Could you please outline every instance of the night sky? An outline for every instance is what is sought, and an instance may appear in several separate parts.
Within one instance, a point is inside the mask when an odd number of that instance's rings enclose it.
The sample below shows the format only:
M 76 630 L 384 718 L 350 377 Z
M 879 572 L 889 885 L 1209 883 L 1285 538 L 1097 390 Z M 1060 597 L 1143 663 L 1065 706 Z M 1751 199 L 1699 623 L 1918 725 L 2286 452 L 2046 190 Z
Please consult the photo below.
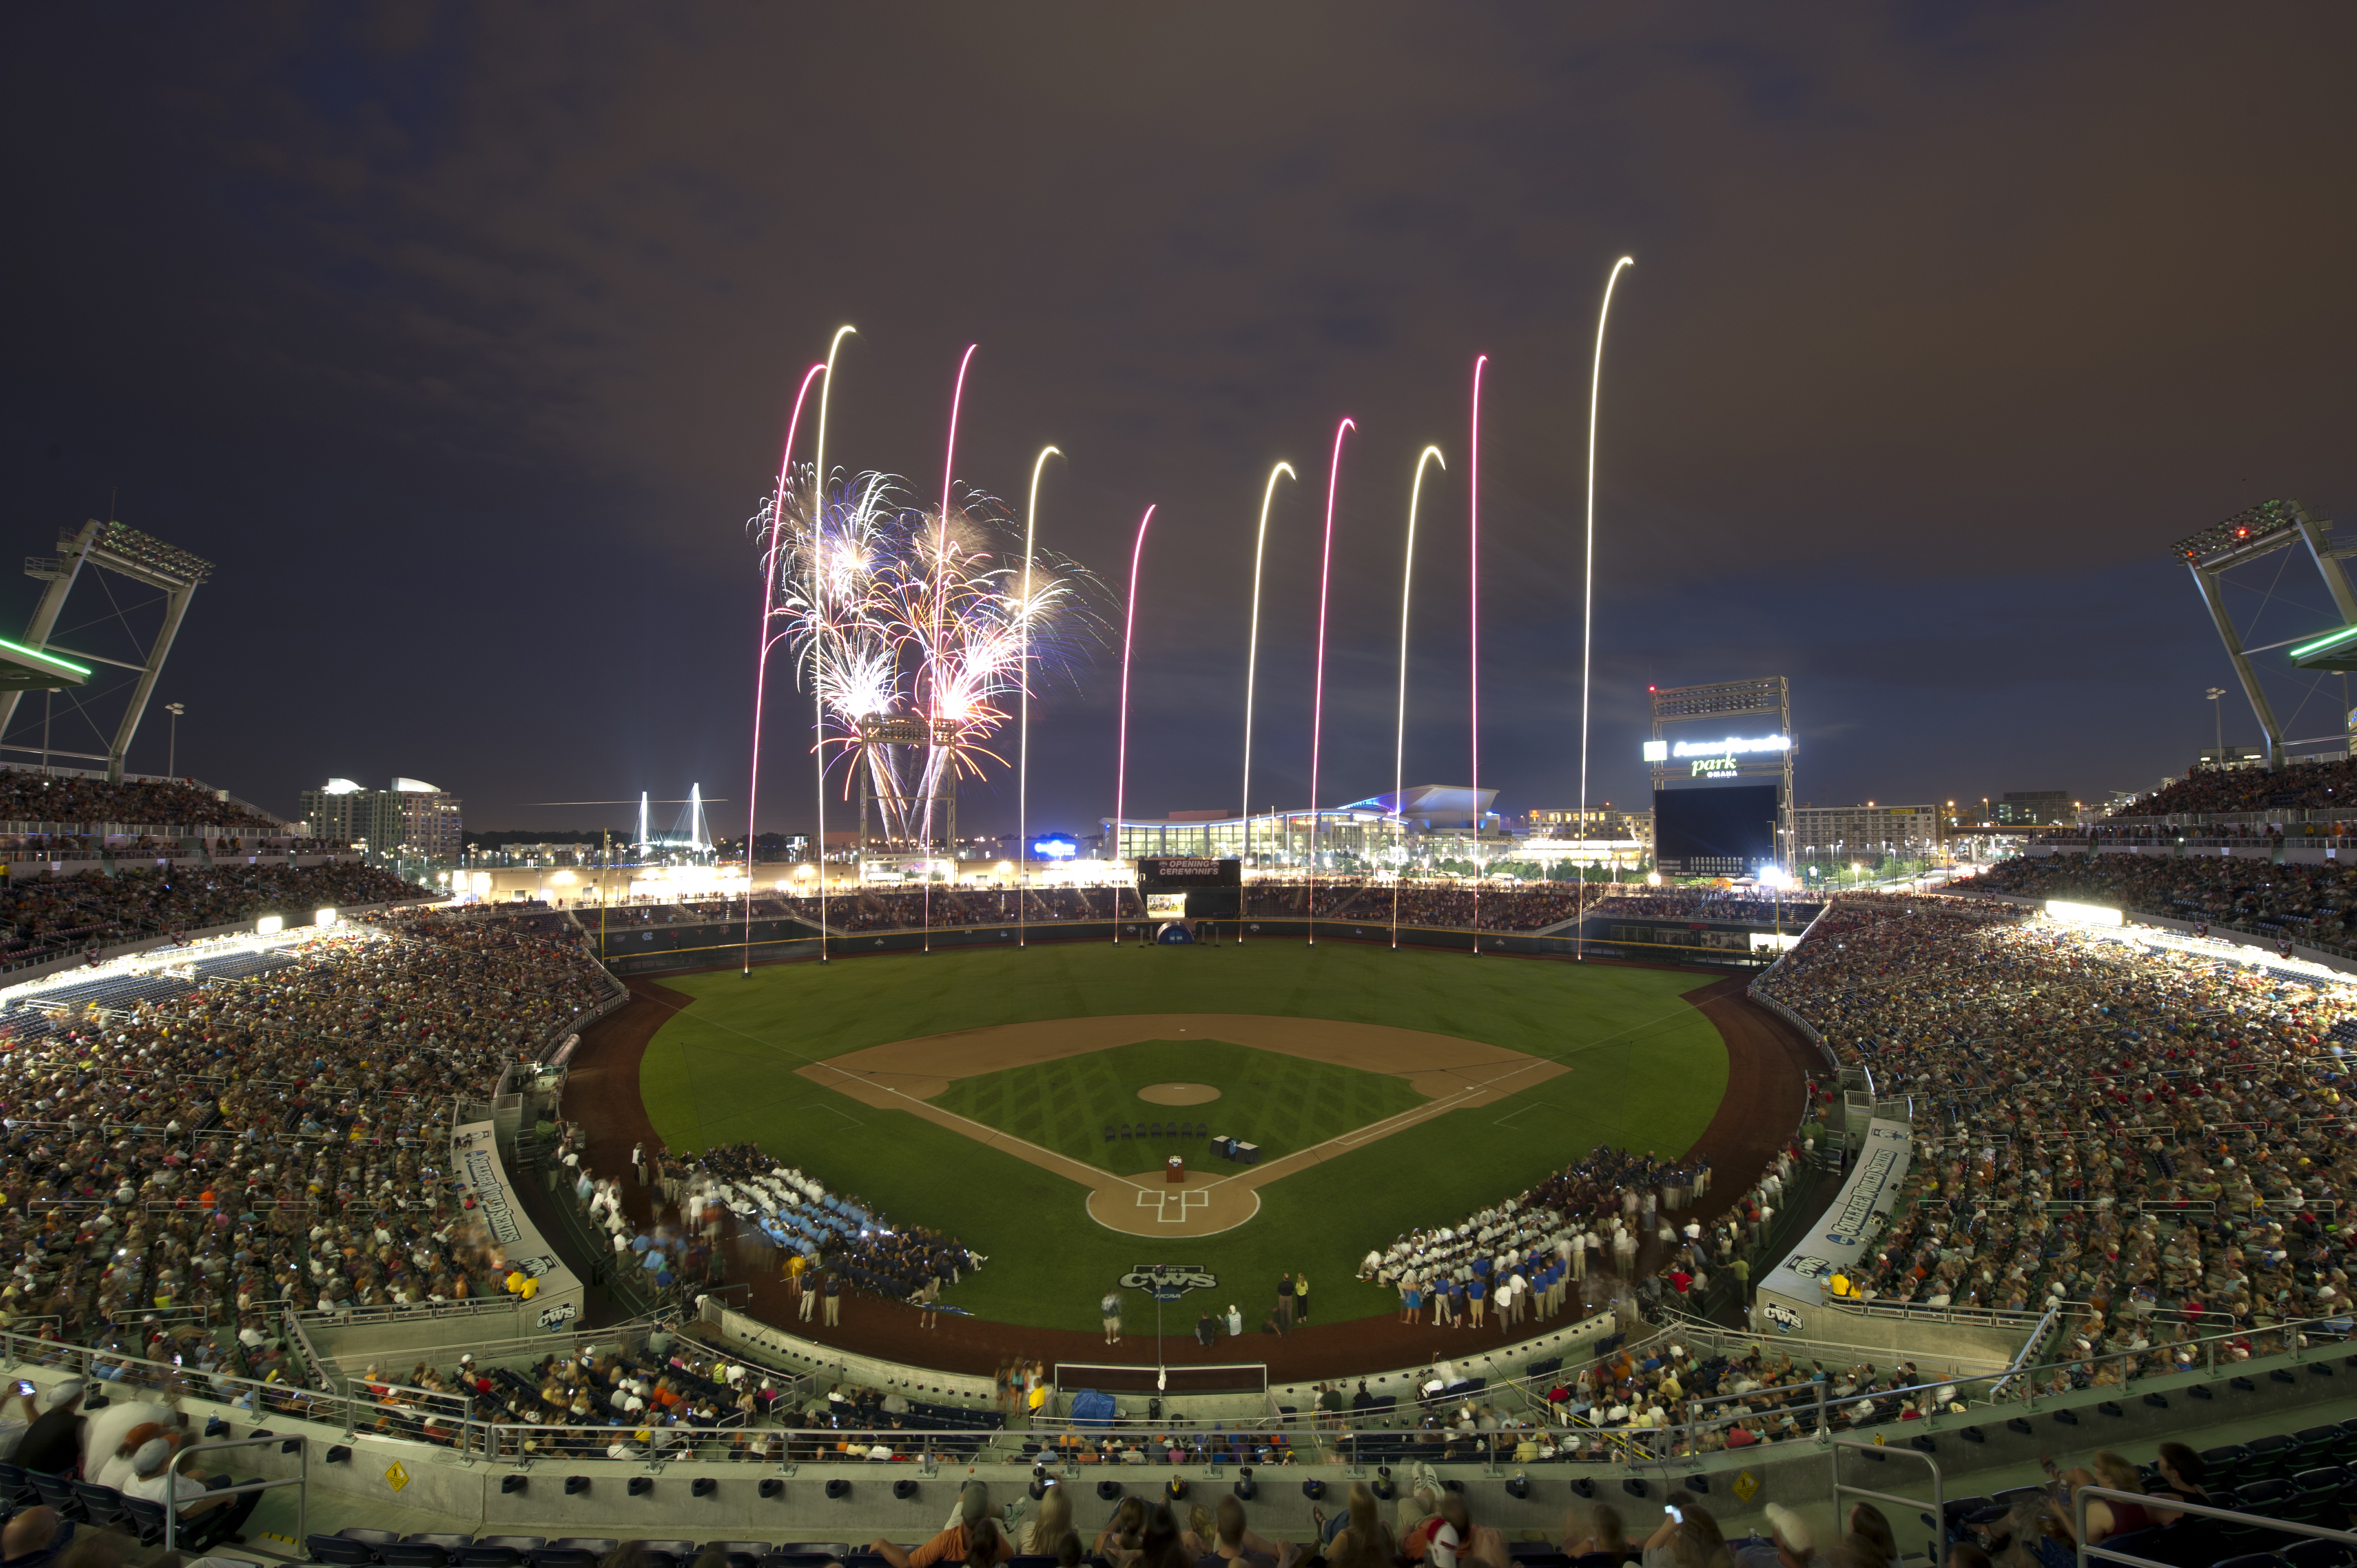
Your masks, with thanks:
M 2357 124 L 2347 94 L 2357 15 L 2341 5 L 1703 8 L 1282 6 L 132 7 L 91 4 L 17 12 L 0 66 L 8 142 L 0 418 L 0 546 L 27 555 L 106 510 L 216 562 L 156 700 L 184 702 L 179 768 L 282 812 L 327 775 L 422 777 L 465 795 L 474 828 L 597 826 L 627 812 L 537 804 L 706 791 L 724 832 L 742 829 L 757 585 L 744 523 L 769 485 L 794 385 L 840 322 L 856 323 L 834 392 L 829 459 L 938 492 L 952 372 L 974 340 L 956 478 L 1018 502 L 1041 443 L 1070 454 L 1042 488 L 1042 536 L 1121 585 L 1138 514 L 1154 502 L 1133 696 L 1132 812 L 1236 806 L 1249 547 L 1264 473 L 1280 456 L 1301 471 L 1273 521 L 1254 804 L 1306 799 L 1318 535 L 1333 422 L 1354 415 L 1338 507 L 1323 794 L 1329 804 L 1389 789 L 1401 545 L 1415 454 L 1437 442 L 1450 467 L 1421 520 L 1408 781 L 1467 777 L 1465 463 L 1471 360 L 1484 351 L 1482 778 L 1511 813 L 1577 796 L 1581 509 L 1589 354 L 1607 269 L 1633 254 L 1614 305 L 1600 416 L 1593 798 L 1639 801 L 1645 687 L 1781 672 L 1792 680 L 1802 799 L 1821 803 L 2149 787 L 2209 743 L 2225 663 L 2170 541 L 2271 496 L 2331 517 L 2357 499 Z M 1102 652 L 1084 693 L 1036 709 L 1032 825 L 1086 831 L 1112 807 L 1116 644 Z M 762 828 L 808 827 L 807 707 L 789 691 L 774 710 Z M 2297 570 L 2257 640 L 2334 623 Z M 966 795 L 965 823 L 1012 826 L 1013 779 Z M 2339 727 L 2339 679 L 2287 723 L 2301 736 Z M 8 579 L 0 634 L 20 630 L 38 585 Z M 131 766 L 162 770 L 160 713 Z M 2227 739 L 2255 739 L 2248 710 L 2229 700 Z

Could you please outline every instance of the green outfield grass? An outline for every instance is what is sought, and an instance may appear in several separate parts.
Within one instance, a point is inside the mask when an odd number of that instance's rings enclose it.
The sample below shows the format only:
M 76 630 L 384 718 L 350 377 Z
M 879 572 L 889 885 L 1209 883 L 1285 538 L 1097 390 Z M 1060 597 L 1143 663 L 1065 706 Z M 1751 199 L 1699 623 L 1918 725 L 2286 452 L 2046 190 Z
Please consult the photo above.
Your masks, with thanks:
M 1117 1174 L 1135 1175 L 1157 1169 L 1168 1155 L 1180 1154 L 1200 1168 L 1210 1157 L 1207 1138 L 1122 1137 L 1120 1129 L 1178 1122 L 1259 1145 L 1264 1162 L 1317 1145 L 1340 1133 L 1389 1118 L 1425 1101 L 1402 1078 L 1323 1064 L 1214 1039 L 1148 1041 L 954 1081 L 933 1103 L 1024 1140 Z M 1218 1101 L 1180 1108 L 1139 1100 L 1140 1089 L 1173 1081 L 1206 1084 L 1223 1091 Z
M 640 1091 L 658 1133 L 677 1150 L 748 1141 L 905 1222 L 943 1229 L 992 1260 L 944 1298 L 985 1317 L 1033 1326 L 1094 1328 L 1097 1296 L 1136 1262 L 1199 1262 L 1222 1277 L 1218 1305 L 1234 1300 L 1254 1324 L 1269 1308 L 1280 1272 L 1308 1273 L 1313 1321 L 1391 1312 L 1395 1297 L 1353 1278 L 1359 1258 L 1408 1228 L 1454 1222 L 1607 1142 L 1668 1154 L 1686 1149 L 1715 1113 L 1727 1082 L 1725 1046 L 1706 1017 L 1682 998 L 1711 979 L 1685 973 L 1348 944 L 1268 941 L 1211 949 L 1072 943 L 861 958 L 693 975 L 662 982 L 698 999 L 655 1034 L 641 1065 Z M 1457 1111 L 1261 1189 L 1262 1212 L 1245 1227 L 1206 1240 L 1161 1244 L 1107 1231 L 1087 1218 L 1079 1185 L 906 1112 L 874 1110 L 798 1076 L 799 1066 L 877 1044 L 965 1028 L 1073 1016 L 1178 1012 L 1237 1013 L 1379 1024 L 1473 1038 L 1563 1062 L 1567 1073 L 1489 1107 Z M 1090 1152 L 1008 1126 L 1007 1131 L 1101 1163 L 1103 1104 L 1092 1097 L 1086 1115 L 1053 1136 L 1098 1143 Z M 1146 1081 L 1216 1081 L 1164 1062 Z

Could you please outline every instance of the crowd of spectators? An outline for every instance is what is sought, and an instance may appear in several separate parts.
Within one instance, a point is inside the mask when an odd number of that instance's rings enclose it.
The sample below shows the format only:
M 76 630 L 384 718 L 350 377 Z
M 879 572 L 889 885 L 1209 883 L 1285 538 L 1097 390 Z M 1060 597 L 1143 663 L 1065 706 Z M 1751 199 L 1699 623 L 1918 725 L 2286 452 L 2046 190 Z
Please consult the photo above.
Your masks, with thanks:
M 720 1145 L 688 1157 L 641 1145 L 634 1151 L 632 1176 L 650 1195 L 645 1220 L 635 1220 L 620 1176 L 600 1176 L 585 1165 L 578 1128 L 566 1124 L 556 1152 L 557 1165 L 568 1174 L 578 1208 L 608 1239 L 618 1268 L 640 1272 L 644 1294 L 655 1299 L 684 1298 L 722 1283 L 730 1236 L 741 1249 L 750 1249 L 755 1269 L 787 1278 L 792 1305 L 851 1292 L 934 1307 L 939 1293 L 986 1262 L 957 1239 L 926 1228 L 900 1225 L 856 1196 L 836 1194 L 816 1179 L 748 1144 Z
M 2173 1367 L 2193 1355 L 2188 1340 L 2232 1334 L 2228 1354 L 2261 1352 L 2287 1324 L 2344 1320 L 2349 1286 L 2342 1194 L 2357 1178 L 2356 1111 L 2339 1040 L 2357 1026 L 2357 992 L 2291 983 L 2264 970 L 2127 944 L 2026 918 L 2019 908 L 1957 897 L 1843 895 L 1783 964 L 1760 983 L 1763 992 L 1813 1025 L 1842 1062 L 1870 1069 L 1878 1096 L 1911 1098 L 1915 1149 L 1890 1227 L 1853 1273 L 1869 1300 L 2024 1311 L 2062 1307 L 2080 1367 L 2058 1378 L 2099 1383 Z
M 2226 927 L 2347 952 L 2357 941 L 2357 865 L 2275 863 L 2255 857 L 2150 855 L 2113 853 L 2012 859 L 1999 863 L 1973 881 L 1974 888 L 2030 897 L 2093 902 L 2131 911 Z
M 869 887 L 829 897 L 824 906 L 828 929 L 836 932 L 858 932 L 920 928 L 926 925 L 944 928 L 990 926 L 1014 922 L 1018 918 L 1017 895 L 1013 891 L 943 887 Z M 1121 918 L 1142 918 L 1145 909 L 1135 891 L 1128 888 L 1041 888 L 1026 890 L 1021 896 L 1028 920 L 1037 923 L 1111 918 L 1117 908 Z M 820 916 L 820 899 L 808 897 L 791 900 L 791 908 L 781 910 L 816 924 Z
M 2199 766 L 2164 788 L 2113 808 L 2106 815 L 2120 817 L 2257 811 L 2274 809 L 2324 810 L 2357 805 L 2357 757 L 2321 762 L 2292 763 L 2279 772 L 2259 768 L 2230 768 Z
M 0 886 L 0 965 L 20 965 L 83 949 L 233 923 L 272 911 L 304 916 L 317 908 L 428 898 L 436 895 L 389 872 L 354 863 L 329 863 L 305 867 L 290 864 L 124 869 L 113 876 L 92 869 L 64 877 L 11 877 Z
M 711 1444 L 710 1457 L 748 1455 L 748 1427 L 784 1407 L 774 1379 L 756 1376 L 746 1366 L 660 1328 L 640 1344 L 573 1348 L 544 1357 L 528 1369 L 479 1368 L 468 1356 L 444 1372 L 422 1363 L 393 1378 L 372 1365 L 353 1390 L 371 1395 L 381 1412 L 373 1425 L 380 1435 L 408 1436 L 450 1445 L 458 1440 L 458 1420 L 492 1422 L 488 1445 L 500 1457 L 527 1460 L 545 1456 L 684 1459 Z
M 289 949 L 284 965 L 240 977 L 217 976 L 172 990 L 144 983 L 125 1004 L 10 1014 L 0 1036 L 0 1318 L 12 1326 L 87 1343 L 128 1344 L 180 1327 L 261 1332 L 285 1310 L 416 1305 L 497 1290 L 501 1261 L 443 1165 L 453 1099 L 487 1099 L 511 1064 L 529 1056 L 610 986 L 574 933 L 513 921 L 408 915 L 378 919 Z
M 125 780 L 119 782 L 22 768 L 0 768 L 0 824 L 30 823 L 213 826 L 232 831 L 261 832 L 275 830 L 279 825 L 219 798 L 214 792 L 179 780 Z
M 1663 1444 L 1675 1455 L 1735 1450 L 1767 1442 L 1814 1436 L 1822 1402 L 1825 1419 L 1838 1429 L 1921 1418 L 1956 1400 L 1957 1389 L 1934 1382 L 1927 1387 L 1914 1365 L 1901 1360 L 1886 1369 L 1870 1361 L 1829 1368 L 1772 1346 L 1753 1345 L 1733 1357 L 1672 1341 L 1615 1350 L 1546 1391 L 1556 1419 L 1579 1430 L 1555 1439 L 1555 1452 L 1565 1458 L 1601 1461 L 1626 1454 L 1623 1444 L 1630 1434 L 1681 1427 Z
M 1461 929 L 1478 929 L 1486 930 L 1531 931 L 1568 921 L 1610 895 L 1611 884 L 1544 883 L 1478 886 L 1472 883 L 1394 885 L 1386 881 L 1319 882 L 1314 894 L 1318 919 L 1390 924 L 1395 908 L 1402 925 Z M 1309 885 L 1263 880 L 1250 886 L 1245 907 L 1248 916 L 1304 916 L 1310 912 Z
M 1744 1283 L 1805 1152 L 1797 1143 L 1777 1152 L 1753 1187 L 1708 1222 L 1674 1215 L 1694 1207 L 1709 1191 L 1712 1165 L 1706 1155 L 1672 1162 L 1606 1145 L 1522 1193 L 1449 1225 L 1403 1232 L 1389 1246 L 1370 1250 L 1360 1264 L 1359 1276 L 1399 1290 L 1404 1319 L 1445 1327 L 1497 1325 L 1502 1334 L 1531 1319 L 1621 1300 L 1652 1316 L 1665 1300 L 1695 1313 L 1715 1273 Z
M 1617 892 L 1599 912 L 1607 916 L 1665 919 L 1716 920 L 1804 925 L 1824 906 L 1821 896 L 1775 897 L 1749 888 L 1664 888 Z

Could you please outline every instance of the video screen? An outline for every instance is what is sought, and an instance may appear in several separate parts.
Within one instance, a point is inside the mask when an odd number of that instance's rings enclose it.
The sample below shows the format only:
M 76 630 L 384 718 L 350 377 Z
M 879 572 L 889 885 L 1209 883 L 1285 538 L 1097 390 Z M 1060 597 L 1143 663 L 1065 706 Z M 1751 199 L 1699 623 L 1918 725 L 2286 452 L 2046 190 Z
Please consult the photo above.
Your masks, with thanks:
M 1656 868 L 1665 876 L 1744 876 L 1776 860 L 1775 823 L 1779 814 L 1779 787 L 1771 785 L 1729 786 L 1657 790 L 1654 794 Z
M 1147 917 L 1156 920 L 1172 920 L 1184 918 L 1188 911 L 1188 895 L 1183 892 L 1156 892 L 1144 895 Z

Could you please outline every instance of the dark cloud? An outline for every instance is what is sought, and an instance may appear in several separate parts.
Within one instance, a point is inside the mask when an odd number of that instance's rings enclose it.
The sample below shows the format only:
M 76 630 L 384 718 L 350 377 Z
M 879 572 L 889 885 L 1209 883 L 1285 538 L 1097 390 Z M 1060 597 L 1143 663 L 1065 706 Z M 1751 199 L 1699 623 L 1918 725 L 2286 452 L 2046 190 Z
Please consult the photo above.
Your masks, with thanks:
M 1643 683 L 1791 673 L 1812 800 L 2147 783 L 2204 740 L 2221 659 L 2165 542 L 2266 495 L 2343 501 L 2357 248 L 2338 73 L 2357 31 L 2344 9 L 1993 6 L 1749 16 L 1384 7 L 1045 7 L 55 9 L 21 21 L 1 70 L 12 137 L 0 470 L 25 552 L 102 508 L 220 560 L 166 683 L 188 703 L 186 764 L 273 805 L 323 773 L 416 773 L 468 793 L 479 823 L 551 820 L 526 801 L 740 789 L 751 658 L 743 522 L 771 471 L 791 388 L 839 320 L 858 322 L 834 406 L 833 455 L 937 486 L 950 372 L 975 339 L 959 478 L 1016 496 L 1043 441 L 1071 455 L 1046 487 L 1047 528 L 1118 585 L 1137 514 L 1156 501 L 1130 795 L 1142 808 L 1233 804 L 1249 533 L 1268 463 L 1297 464 L 1273 532 L 1261 749 L 1271 792 L 1305 790 L 1318 524 L 1333 420 L 1359 419 L 1341 479 L 1329 675 L 1328 795 L 1388 787 L 1400 543 L 1414 454 L 1429 440 L 1449 454 L 1418 575 L 1408 771 L 1454 780 L 1465 770 L 1464 453 L 1470 359 L 1485 350 L 1483 771 L 1518 807 L 1567 799 L 1577 764 L 1578 539 L 1593 313 L 1611 258 L 1633 252 L 1607 354 L 1596 653 L 1598 792 L 1633 792 Z M 1077 827 L 1111 800 L 1108 681 L 1042 714 L 1035 800 Z

